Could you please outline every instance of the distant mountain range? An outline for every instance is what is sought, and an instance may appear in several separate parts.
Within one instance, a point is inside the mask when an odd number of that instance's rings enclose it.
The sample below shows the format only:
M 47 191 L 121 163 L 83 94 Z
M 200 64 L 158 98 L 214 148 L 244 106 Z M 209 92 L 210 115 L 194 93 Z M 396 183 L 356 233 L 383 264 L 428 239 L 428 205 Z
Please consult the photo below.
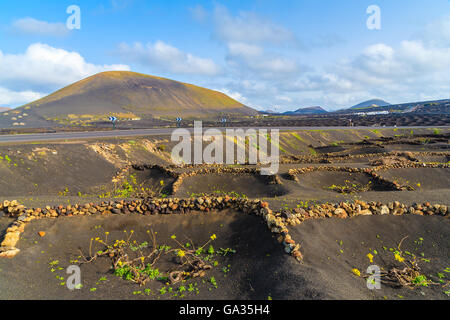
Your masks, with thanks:
M 261 112 L 261 113 L 266 114 L 285 115 L 307 115 L 322 114 L 329 113 L 321 107 L 317 106 L 316 106 L 314 107 L 301 108 L 294 111 L 287 111 L 282 113 L 269 110 Z
M 383 100 L 377 99 L 366 101 L 350 108 L 336 111 L 335 113 L 340 114 L 370 113 L 378 112 L 401 113 L 411 113 L 434 114 L 450 114 L 450 99 L 428 101 L 414 102 L 398 104 L 390 104 Z
M 313 107 L 301 108 L 294 111 L 288 111 L 282 114 L 287 115 L 305 115 L 318 114 L 322 114 L 329 113 L 321 107 L 320 106 L 317 106 Z
M 285 115 L 289 115 L 293 116 L 298 115 L 322 115 L 327 114 L 331 115 L 336 114 L 345 114 L 368 113 L 376 114 L 379 113 L 415 113 L 438 114 L 450 114 L 450 99 L 406 103 L 400 104 L 392 104 L 381 99 L 372 99 L 360 103 L 349 108 L 328 112 L 321 107 L 316 106 L 316 107 L 301 108 L 297 110 L 284 112 L 275 112 L 270 110 L 262 112 L 262 114 Z
M 0 105 L 0 112 L 2 112 L 10 110 L 10 108 L 6 107 L 1 107 Z

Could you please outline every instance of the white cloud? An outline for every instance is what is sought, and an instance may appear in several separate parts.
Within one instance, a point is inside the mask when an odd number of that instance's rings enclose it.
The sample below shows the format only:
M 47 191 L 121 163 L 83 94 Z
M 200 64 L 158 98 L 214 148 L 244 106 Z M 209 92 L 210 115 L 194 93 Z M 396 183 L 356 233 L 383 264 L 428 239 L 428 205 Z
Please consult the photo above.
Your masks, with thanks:
M 260 46 L 246 43 L 238 42 L 231 42 L 227 44 L 229 52 L 229 55 L 234 56 L 239 56 L 247 58 L 250 58 L 260 56 L 264 53 L 264 49 Z
M 228 46 L 228 53 L 226 57 L 229 67 L 233 68 L 236 73 L 245 73 L 246 77 L 269 78 L 273 78 L 284 77 L 298 73 L 300 69 L 299 64 L 293 59 L 277 54 L 265 52 L 263 48 L 255 45 L 250 45 L 243 43 L 230 43 Z
M 283 95 L 278 95 L 274 98 L 280 101 L 286 102 L 290 102 L 289 103 L 293 101 L 291 97 Z
M 127 65 L 97 65 L 87 62 L 79 53 L 67 51 L 63 49 L 55 48 L 45 44 L 40 43 L 36 43 L 29 46 L 25 52 L 21 54 L 7 54 L 0 51 L 0 85 L 20 91 L 25 90 L 30 90 L 43 91 L 47 92 L 74 82 L 103 71 L 131 70 Z
M 132 0 L 110 0 L 111 4 L 114 9 L 123 9 L 129 6 L 132 2 Z
M 239 77 L 252 78 L 256 79 L 261 78 L 267 79 L 271 78 L 290 77 L 300 71 L 300 65 L 296 58 L 289 57 L 283 54 L 283 50 L 276 50 L 276 48 L 284 48 L 287 46 L 298 48 L 299 42 L 293 33 L 283 26 L 277 24 L 252 12 L 246 12 L 242 11 L 235 15 L 231 14 L 225 6 L 216 5 L 213 16 L 214 20 L 214 37 L 225 45 L 227 50 L 226 61 L 231 72 Z
M 6 105 L 15 106 L 27 103 L 35 100 L 55 90 L 100 72 L 107 71 L 130 70 L 129 66 L 123 65 L 97 65 L 86 62 L 84 58 L 77 52 L 71 52 L 44 44 L 36 43 L 29 46 L 24 53 L 16 54 L 11 54 L 0 52 L 0 105 Z
M 175 73 L 184 74 L 215 75 L 220 72 L 220 68 L 216 65 L 212 59 L 198 57 L 191 54 L 183 52 L 177 48 L 170 45 L 162 41 L 158 41 L 154 43 L 150 43 L 145 46 L 140 43 L 136 43 L 131 46 L 125 43 L 120 44 L 118 52 L 123 58 L 146 66 L 150 66 L 162 71 L 166 71 Z
M 70 32 L 64 23 L 52 23 L 45 21 L 38 20 L 33 18 L 28 17 L 16 20 L 12 23 L 11 28 L 12 31 L 18 33 L 30 35 L 49 36 L 66 36 Z
M 334 46 L 342 44 L 346 42 L 342 37 L 337 34 L 333 33 L 328 33 L 330 34 L 322 34 L 315 37 L 308 41 L 309 46 L 321 48 L 333 47 Z
M 0 87 L 0 106 L 17 106 L 22 105 L 31 101 L 37 100 L 43 97 L 45 95 L 40 93 L 31 91 L 19 91 L 21 92 L 12 91 L 8 89 Z
M 241 12 L 236 16 L 231 16 L 226 7 L 218 5 L 215 9 L 214 15 L 215 19 L 217 37 L 224 42 L 232 42 L 251 43 L 255 44 L 260 43 L 270 43 L 279 44 L 289 42 L 295 42 L 296 38 L 293 33 L 283 26 L 278 25 L 251 12 Z
M 426 47 L 423 42 L 419 41 L 402 41 L 401 46 L 399 54 L 398 59 L 405 63 L 413 65 L 415 67 L 421 69 L 415 71 L 419 71 L 438 72 L 450 68 L 450 47 Z
M 421 41 L 402 41 L 399 45 L 397 49 L 383 44 L 376 44 L 368 47 L 358 56 L 353 59 L 337 63 L 333 70 L 339 77 L 362 85 L 371 86 L 386 86 L 386 89 L 390 91 L 396 88 L 403 90 L 408 87 L 412 90 L 416 86 L 424 89 L 435 85 L 444 78 L 450 78 L 450 47 L 443 48 L 427 45 Z
M 450 45 L 450 15 L 446 15 L 441 18 L 431 22 L 427 25 L 424 32 L 419 38 L 425 41 L 430 43 L 435 46 L 439 47 L 441 46 L 445 47 Z
M 376 98 L 381 98 L 394 103 L 440 99 L 447 98 L 450 91 L 450 46 L 434 46 L 433 42 L 420 40 L 400 41 L 396 46 L 381 43 L 370 45 L 363 49 L 356 56 L 334 62 L 331 66 L 325 66 L 320 70 L 308 70 L 303 73 L 294 74 L 290 77 L 270 78 L 258 76 L 254 73 L 251 81 L 247 77 L 229 84 L 228 87 L 234 90 L 241 90 L 251 103 L 260 105 L 262 109 L 272 108 L 273 103 L 287 110 L 302 106 L 320 105 L 325 108 L 336 109 L 350 106 L 365 100 Z M 239 50 L 234 50 L 238 58 L 242 60 L 247 57 L 246 65 L 247 69 L 270 68 L 269 66 L 258 66 L 260 56 L 258 50 L 249 50 L 254 47 L 241 46 Z
M 235 100 L 244 104 L 248 103 L 248 99 L 238 92 L 231 91 L 225 88 L 221 88 L 223 89 L 215 89 L 215 91 L 218 91 L 223 93 L 227 95 Z
M 194 7 L 189 8 L 189 10 L 194 20 L 198 21 L 199 22 L 203 22 L 208 18 L 209 14 L 201 5 L 197 5 Z
M 217 6 L 214 13 L 214 38 L 226 45 L 226 61 L 232 78 L 225 87 L 232 91 L 238 91 L 248 99 L 249 103 L 261 105 L 263 109 L 271 108 L 271 105 L 276 104 L 283 108 L 290 109 L 300 104 L 304 106 L 319 105 L 333 109 L 345 107 L 375 97 L 379 97 L 395 103 L 426 99 L 446 98 L 450 89 L 450 15 L 434 21 L 424 28 L 421 36 L 394 43 L 376 43 L 363 48 L 360 52 L 335 61 L 331 58 L 324 64 L 308 68 L 300 58 L 311 53 L 300 54 L 305 48 L 290 30 L 252 12 L 240 12 L 232 15 L 224 6 Z M 327 34 L 307 42 L 309 50 L 328 47 L 345 42 L 337 34 Z
M 310 74 L 301 77 L 294 82 L 279 86 L 279 90 L 286 90 L 292 93 L 298 92 L 303 98 L 317 96 L 318 100 L 324 101 L 334 107 L 345 107 L 363 100 L 378 97 L 394 102 L 402 102 L 438 99 L 446 98 L 450 89 L 450 47 L 436 47 L 432 43 L 419 40 L 401 41 L 397 47 L 391 46 L 381 43 L 368 46 L 358 55 L 353 58 L 339 61 L 324 71 Z

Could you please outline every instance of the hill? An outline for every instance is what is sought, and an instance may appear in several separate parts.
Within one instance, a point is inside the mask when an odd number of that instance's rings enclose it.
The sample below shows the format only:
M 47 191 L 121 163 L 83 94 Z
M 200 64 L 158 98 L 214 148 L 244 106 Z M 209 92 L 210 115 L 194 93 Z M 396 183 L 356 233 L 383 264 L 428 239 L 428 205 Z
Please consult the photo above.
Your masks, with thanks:
M 193 85 L 158 77 L 131 72 L 117 71 L 100 73 L 70 85 L 45 97 L 14 110 L 15 118 L 26 113 L 28 118 L 24 125 L 31 123 L 42 125 L 50 121 L 62 124 L 73 124 L 82 119 L 91 121 L 100 120 L 105 120 L 108 115 L 113 115 L 121 119 L 134 119 L 142 117 L 152 118 L 201 117 L 213 117 L 222 114 L 254 115 L 258 112 L 246 106 L 222 93 Z M 0 125 L 4 127 L 5 123 L 0 116 Z M 9 119 L 9 124 L 15 120 Z
M 319 106 L 315 106 L 317 107 L 310 107 L 297 109 L 296 111 L 289 111 L 282 114 L 289 115 L 304 115 L 319 114 L 323 114 L 328 113 L 328 112 Z
M 349 108 L 352 109 L 359 109 L 363 108 L 372 107 L 379 106 L 377 107 L 384 106 L 388 106 L 391 104 L 381 99 L 372 99 L 360 103 Z

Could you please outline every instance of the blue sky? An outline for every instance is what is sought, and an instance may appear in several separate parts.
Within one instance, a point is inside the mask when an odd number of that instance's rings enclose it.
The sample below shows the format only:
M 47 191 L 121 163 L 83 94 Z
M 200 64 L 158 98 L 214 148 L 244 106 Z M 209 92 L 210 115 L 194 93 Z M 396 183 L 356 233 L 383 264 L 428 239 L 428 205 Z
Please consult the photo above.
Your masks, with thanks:
M 48 94 L 75 81 L 105 70 L 129 70 L 166 77 L 222 91 L 248 105 L 263 110 L 269 109 L 281 111 L 319 105 L 331 110 L 349 106 L 371 98 L 382 98 L 392 103 L 445 98 L 450 98 L 450 0 L 418 1 L 347 0 L 343 1 L 320 0 L 272 1 L 267 0 L 227 1 L 110 0 L 96 1 L 0 1 L 0 106 L 18 106 Z M 66 8 L 71 5 L 78 5 L 81 11 L 81 30 L 66 29 Z M 381 15 L 381 30 L 368 30 L 366 23 L 370 15 L 366 11 L 370 5 L 379 6 Z

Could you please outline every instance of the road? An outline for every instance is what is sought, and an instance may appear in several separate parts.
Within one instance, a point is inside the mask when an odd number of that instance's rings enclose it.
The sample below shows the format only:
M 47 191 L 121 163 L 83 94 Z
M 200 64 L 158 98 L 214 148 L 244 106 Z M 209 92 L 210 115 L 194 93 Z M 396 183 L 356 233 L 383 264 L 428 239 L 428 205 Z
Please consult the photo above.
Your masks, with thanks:
M 8 135 L 0 135 L 0 143 L 31 142 L 69 140 L 89 139 L 106 138 L 125 137 L 148 136 L 152 136 L 171 135 L 175 128 L 159 128 L 157 129 L 142 129 L 126 130 L 104 131 L 71 132 L 49 133 L 28 134 Z M 277 129 L 281 131 L 302 130 L 324 130 L 347 129 L 383 129 L 396 128 L 394 127 L 255 127 L 251 129 L 265 129 L 269 130 Z M 397 129 L 444 128 L 448 130 L 449 126 L 439 127 L 397 127 Z M 216 128 L 223 131 L 227 129 L 234 129 L 232 128 Z M 191 132 L 193 132 L 193 128 L 186 128 Z M 250 129 L 241 127 L 235 129 Z M 203 130 L 212 129 L 210 128 L 203 128 Z

